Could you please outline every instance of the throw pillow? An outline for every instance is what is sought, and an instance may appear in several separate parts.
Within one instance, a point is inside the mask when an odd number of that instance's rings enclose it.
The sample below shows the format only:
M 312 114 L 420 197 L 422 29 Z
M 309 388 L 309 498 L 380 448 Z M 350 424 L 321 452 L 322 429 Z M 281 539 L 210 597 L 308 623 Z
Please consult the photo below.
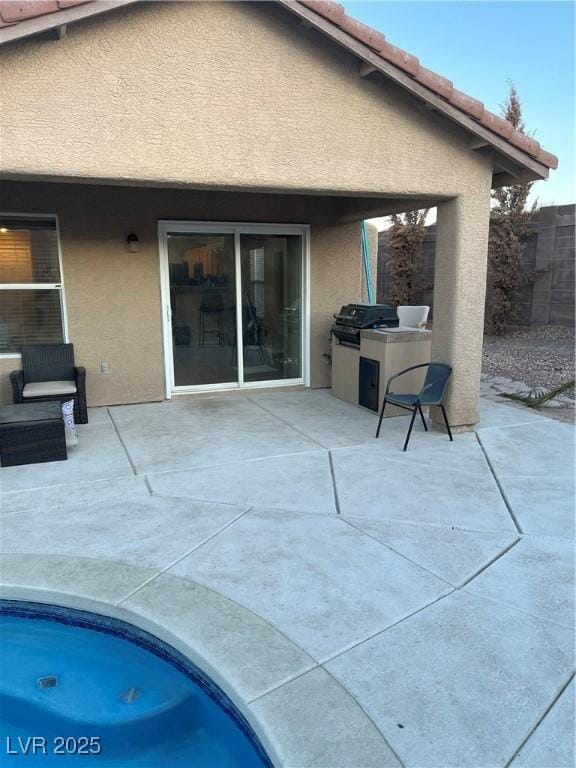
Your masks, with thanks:
M 65 428 L 66 447 L 76 446 L 78 442 L 78 434 L 74 419 L 74 400 L 62 402 L 62 411 Z

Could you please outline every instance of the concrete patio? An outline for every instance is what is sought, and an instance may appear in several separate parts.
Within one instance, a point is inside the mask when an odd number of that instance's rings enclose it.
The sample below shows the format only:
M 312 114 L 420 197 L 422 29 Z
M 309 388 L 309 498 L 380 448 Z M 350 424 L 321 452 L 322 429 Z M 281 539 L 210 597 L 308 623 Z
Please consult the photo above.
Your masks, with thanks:
M 142 618 L 177 646 L 188 648 L 243 708 L 278 761 L 288 766 L 446 768 L 562 768 L 574 765 L 573 427 L 521 408 L 484 401 L 478 432 L 458 435 L 452 444 L 443 433 L 416 426 L 408 454 L 401 453 L 408 417 L 386 419 L 381 439 L 375 441 L 376 416 L 316 390 L 201 399 L 177 398 L 172 402 L 93 409 L 67 462 L 1 469 L 3 595 L 39 598 Z

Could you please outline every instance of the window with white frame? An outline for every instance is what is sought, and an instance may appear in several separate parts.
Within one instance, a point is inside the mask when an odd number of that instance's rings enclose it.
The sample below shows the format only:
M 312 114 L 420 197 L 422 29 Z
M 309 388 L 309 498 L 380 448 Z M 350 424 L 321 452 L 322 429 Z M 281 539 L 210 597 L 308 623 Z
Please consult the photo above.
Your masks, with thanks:
M 12 215 L 0 215 L 0 354 L 18 354 L 22 346 L 28 344 L 55 343 L 64 341 L 62 281 L 56 220 L 52 217 L 28 217 Z

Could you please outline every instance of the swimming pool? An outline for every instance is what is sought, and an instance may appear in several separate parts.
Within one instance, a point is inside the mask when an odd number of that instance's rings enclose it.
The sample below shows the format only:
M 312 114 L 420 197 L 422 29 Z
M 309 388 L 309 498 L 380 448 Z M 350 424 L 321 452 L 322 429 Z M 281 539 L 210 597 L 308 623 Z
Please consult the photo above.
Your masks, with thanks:
M 0 601 L 0 764 L 10 764 L 10 757 L 17 765 L 102 766 L 150 768 L 271 768 L 271 764 L 253 730 L 231 701 L 207 676 L 180 653 L 143 630 L 122 622 L 82 611 L 28 602 Z

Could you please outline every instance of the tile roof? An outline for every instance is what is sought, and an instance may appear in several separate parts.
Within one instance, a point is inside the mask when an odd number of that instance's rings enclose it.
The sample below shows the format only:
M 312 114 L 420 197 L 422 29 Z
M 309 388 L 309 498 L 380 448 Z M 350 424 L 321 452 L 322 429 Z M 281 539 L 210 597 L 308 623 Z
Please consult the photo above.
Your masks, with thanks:
M 451 81 L 422 66 L 417 57 L 390 44 L 380 32 L 348 16 L 342 6 L 332 0 L 297 0 L 300 4 L 306 6 L 344 31 L 371 49 L 381 58 L 405 71 L 418 82 L 433 91 L 455 107 L 474 118 L 491 131 L 528 154 L 547 167 L 556 168 L 558 164 L 557 157 L 543 149 L 537 141 L 516 129 L 510 122 L 487 110 L 482 102 L 456 89 Z
M 16 24 L 22 21 L 52 13 L 74 6 L 83 4 L 87 2 L 93 2 L 93 0 L 2 0 L 0 3 L 0 27 Z
M 482 126 L 527 154 L 545 167 L 555 169 L 558 165 L 558 158 L 542 148 L 536 140 L 514 128 L 510 122 L 487 110 L 482 102 L 455 88 L 451 81 L 422 66 L 417 57 L 389 43 L 383 34 L 347 15 L 343 7 L 332 0 L 293 0 L 292 4 L 304 6 L 365 46 L 384 61 L 393 65 L 406 73 L 418 83 L 439 96 L 449 104 L 474 119 Z M 101 0 L 0 0 L 0 27 L 13 27 L 35 18 L 55 14 L 54 21 L 68 15 L 63 13 L 76 6 L 87 5 L 106 11 L 124 3 L 105 2 Z M 32 33 L 22 29 L 22 36 Z

